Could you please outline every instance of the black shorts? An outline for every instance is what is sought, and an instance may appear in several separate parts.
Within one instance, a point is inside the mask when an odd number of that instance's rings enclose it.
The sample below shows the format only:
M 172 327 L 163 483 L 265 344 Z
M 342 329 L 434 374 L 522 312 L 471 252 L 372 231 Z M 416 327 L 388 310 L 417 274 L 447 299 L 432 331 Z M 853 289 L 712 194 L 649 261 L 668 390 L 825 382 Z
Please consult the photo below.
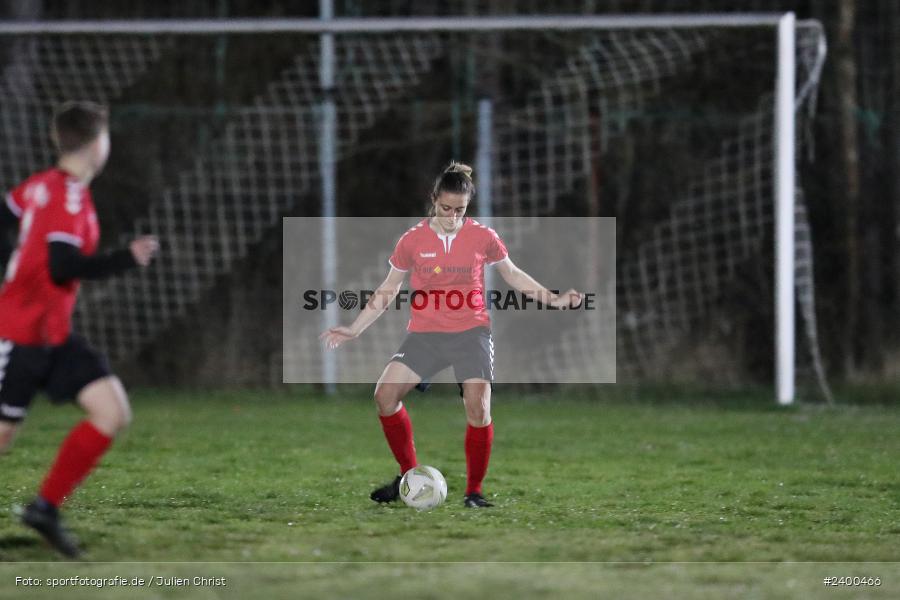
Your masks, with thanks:
M 53 403 L 59 403 L 75 400 L 79 392 L 87 385 L 111 374 L 109 363 L 103 354 L 89 346 L 82 336 L 71 334 L 61 346 L 39 346 L 17 345 L 10 341 L 0 339 L 0 420 L 11 422 L 20 422 L 26 417 L 28 408 L 35 394 L 41 390 L 45 391 Z
M 494 347 L 490 329 L 486 327 L 476 327 L 462 332 L 447 333 L 431 332 L 410 332 L 391 360 L 404 364 L 424 380 L 417 386 L 420 391 L 425 391 L 429 385 L 428 380 L 447 367 L 453 366 L 455 379 L 460 385 L 466 380 L 476 378 L 493 381 L 493 369 Z

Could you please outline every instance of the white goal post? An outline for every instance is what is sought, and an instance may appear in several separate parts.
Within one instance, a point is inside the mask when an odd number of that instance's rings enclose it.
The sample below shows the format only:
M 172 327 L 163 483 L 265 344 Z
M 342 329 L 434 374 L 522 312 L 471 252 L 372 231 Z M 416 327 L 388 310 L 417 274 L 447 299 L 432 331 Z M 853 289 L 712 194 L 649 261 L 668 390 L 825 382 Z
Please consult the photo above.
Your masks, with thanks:
M 613 16 L 582 15 L 378 18 L 339 18 L 303 19 L 151 20 L 135 21 L 113 20 L 17 22 L 12 21 L 0 22 L 0 36 L 51 34 L 55 35 L 84 34 L 99 36 L 118 34 L 142 35 L 194 35 L 284 33 L 321 34 L 324 39 L 345 34 L 412 32 L 474 32 L 538 30 L 545 31 L 712 28 L 772 28 L 777 48 L 777 76 L 774 85 L 774 187 L 772 191 L 775 220 L 775 382 L 777 402 L 782 405 L 792 404 L 795 394 L 795 292 L 794 288 L 795 131 L 795 15 L 790 12 L 782 13 L 617 15 Z M 320 153 L 324 210 L 323 214 L 334 214 L 334 154 L 325 147 Z M 330 55 L 323 49 L 321 71 L 323 89 L 330 88 L 331 69 L 327 63 Z M 334 117 L 333 110 L 325 113 Z

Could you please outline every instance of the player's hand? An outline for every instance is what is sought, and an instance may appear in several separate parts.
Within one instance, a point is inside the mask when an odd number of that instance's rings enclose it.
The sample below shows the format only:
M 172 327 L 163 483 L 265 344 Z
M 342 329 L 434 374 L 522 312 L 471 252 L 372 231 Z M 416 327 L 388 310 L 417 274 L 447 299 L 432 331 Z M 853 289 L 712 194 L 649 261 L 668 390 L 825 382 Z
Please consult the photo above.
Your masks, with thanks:
M 323 341 L 328 349 L 331 350 L 335 349 L 346 342 L 359 336 L 348 327 L 341 326 L 331 328 L 324 332 L 318 338 Z
M 148 266 L 154 256 L 159 248 L 159 242 L 155 236 L 142 236 L 132 241 L 129 246 L 130 251 L 135 261 L 139 266 L 144 267 Z
M 584 299 L 584 294 L 572 289 L 556 296 L 550 303 L 552 307 L 564 310 L 571 308 L 578 308 L 582 303 Z

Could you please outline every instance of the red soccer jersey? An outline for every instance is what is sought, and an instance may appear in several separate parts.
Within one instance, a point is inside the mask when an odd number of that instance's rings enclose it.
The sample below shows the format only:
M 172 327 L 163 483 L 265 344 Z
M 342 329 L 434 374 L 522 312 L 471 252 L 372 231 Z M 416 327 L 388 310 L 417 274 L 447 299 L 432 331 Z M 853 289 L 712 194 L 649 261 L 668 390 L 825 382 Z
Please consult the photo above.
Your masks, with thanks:
M 89 189 L 73 176 L 56 167 L 33 175 L 13 190 L 6 198 L 7 205 L 20 219 L 18 245 L 8 264 L 5 279 L 0 290 L 0 338 L 24 345 L 61 345 L 71 332 L 71 316 L 76 302 L 79 281 L 71 281 L 61 285 L 55 284 L 50 277 L 48 243 L 59 241 L 77 246 L 84 255 L 92 255 L 96 250 L 99 239 L 99 226 Z
M 484 266 L 504 260 L 508 254 L 506 247 L 494 230 L 467 217 L 461 228 L 453 235 L 439 235 L 429 225 L 429 219 L 424 219 L 401 236 L 389 261 L 394 269 L 411 272 L 410 285 L 413 291 L 409 299 L 411 307 L 408 332 L 458 332 L 480 326 L 490 326 L 490 319 L 484 303 Z

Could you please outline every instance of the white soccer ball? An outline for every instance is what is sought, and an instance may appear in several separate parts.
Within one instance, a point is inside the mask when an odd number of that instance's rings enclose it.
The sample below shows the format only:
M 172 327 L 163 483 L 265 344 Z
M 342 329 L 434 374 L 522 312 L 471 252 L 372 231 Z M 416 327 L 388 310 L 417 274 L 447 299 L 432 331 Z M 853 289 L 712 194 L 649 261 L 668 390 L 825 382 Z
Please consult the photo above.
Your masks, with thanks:
M 400 484 L 400 496 L 405 504 L 418 510 L 429 510 L 435 508 L 443 503 L 447 495 L 447 485 L 443 476 L 435 467 L 421 465 L 409 470 L 403 475 Z

